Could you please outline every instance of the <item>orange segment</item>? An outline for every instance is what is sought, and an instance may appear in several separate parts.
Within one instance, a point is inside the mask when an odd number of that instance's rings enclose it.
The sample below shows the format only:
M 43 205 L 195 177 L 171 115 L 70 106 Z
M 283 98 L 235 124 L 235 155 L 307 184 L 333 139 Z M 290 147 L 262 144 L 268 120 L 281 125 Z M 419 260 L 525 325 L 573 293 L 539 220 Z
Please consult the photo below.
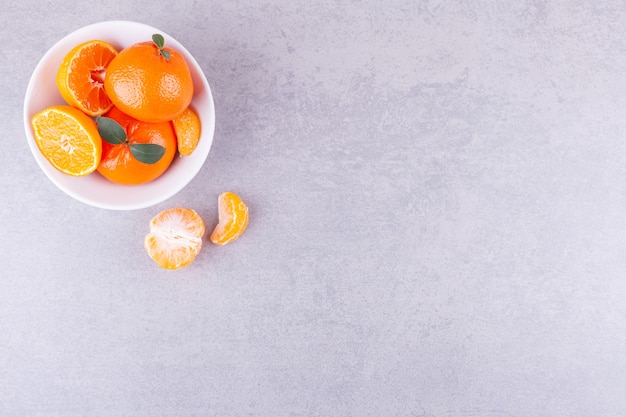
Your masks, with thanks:
M 155 216 L 150 223 L 150 232 L 145 236 L 144 246 L 149 256 L 156 264 L 165 269 L 174 270 L 190 265 L 201 250 L 205 227 L 202 219 L 194 210 L 179 207 L 165 210 Z
M 72 49 L 65 57 L 58 70 L 56 80 L 59 91 L 64 99 L 68 104 L 81 110 L 87 114 L 93 116 L 102 115 L 111 108 L 112 103 L 104 90 L 104 81 L 106 68 L 110 62 L 117 54 L 116 49 L 108 43 L 100 40 L 92 40 L 79 45 Z
M 195 149 L 200 139 L 201 131 L 201 124 L 198 114 L 192 109 L 188 107 L 181 115 L 173 119 L 172 123 L 177 139 L 177 144 L 180 156 L 190 156 Z
M 221 246 L 234 241 L 243 233 L 247 226 L 249 217 L 248 212 L 248 208 L 239 196 L 231 192 L 224 192 L 219 195 L 218 202 L 218 208 L 219 222 L 211 234 L 210 239 L 214 244 Z
M 92 119 L 81 111 L 69 106 L 52 106 L 34 115 L 31 123 L 36 143 L 43 156 L 57 169 L 67 174 L 75 176 L 82 176 L 92 173 L 98 166 L 102 152 L 102 141 L 99 135 L 96 124 Z

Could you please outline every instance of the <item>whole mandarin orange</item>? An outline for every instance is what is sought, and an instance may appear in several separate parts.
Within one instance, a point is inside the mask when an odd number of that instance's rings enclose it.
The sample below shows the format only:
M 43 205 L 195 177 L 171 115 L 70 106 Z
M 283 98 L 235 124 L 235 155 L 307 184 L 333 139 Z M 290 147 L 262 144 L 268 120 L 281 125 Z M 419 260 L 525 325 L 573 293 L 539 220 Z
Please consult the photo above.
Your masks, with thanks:
M 189 105 L 192 99 L 194 91 L 193 82 L 189 68 L 183 56 L 177 50 L 157 44 L 154 40 L 134 44 L 122 50 L 112 59 L 107 68 L 104 80 L 104 87 L 107 95 L 116 107 L 132 117 L 145 122 L 160 122 L 172 120 L 183 112 Z
M 171 164 L 177 151 L 177 140 L 170 122 L 150 123 L 140 121 L 124 113 L 115 106 L 104 116 L 116 120 L 126 133 L 126 143 L 112 144 L 102 140 L 102 156 L 97 171 L 106 178 L 115 183 L 126 185 L 137 185 L 147 183 L 161 176 Z M 130 148 L 131 144 L 156 144 L 165 148 L 165 153 L 157 162 L 150 164 L 141 162 L 133 156 Z

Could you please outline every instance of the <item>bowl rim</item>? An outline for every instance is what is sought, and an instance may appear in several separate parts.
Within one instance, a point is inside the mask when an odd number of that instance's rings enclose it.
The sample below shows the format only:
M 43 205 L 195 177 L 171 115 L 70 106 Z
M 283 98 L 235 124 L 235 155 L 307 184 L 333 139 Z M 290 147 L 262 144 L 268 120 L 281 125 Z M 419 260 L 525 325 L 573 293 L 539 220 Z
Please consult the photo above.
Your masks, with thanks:
M 127 20 L 107 20 L 93 23 L 77 28 L 54 42 L 39 60 L 31 73 L 24 97 L 23 108 L 23 120 L 27 143 L 39 167 L 50 181 L 66 194 L 85 204 L 100 208 L 114 210 L 133 210 L 145 208 L 158 204 L 170 198 L 185 188 L 204 166 L 212 145 L 215 131 L 215 107 L 212 92 L 208 81 L 201 67 L 195 58 L 177 39 L 160 29 L 144 23 Z M 98 31 L 106 32 L 112 28 L 122 28 L 125 27 L 146 32 L 159 33 L 165 37 L 168 43 L 177 49 L 185 58 L 193 74 L 201 81 L 202 85 L 195 88 L 208 108 L 208 113 L 204 112 L 202 120 L 202 137 L 203 145 L 202 154 L 194 155 L 197 159 L 192 166 L 181 167 L 177 171 L 182 179 L 166 190 L 159 190 L 153 197 L 125 202 L 109 202 L 81 194 L 80 190 L 71 187 L 63 183 L 75 180 L 81 180 L 87 177 L 74 178 L 58 172 L 43 156 L 36 145 L 32 131 L 31 120 L 33 113 L 33 108 L 30 104 L 35 92 L 33 91 L 46 64 L 58 54 L 63 45 L 73 38 L 78 37 L 83 33 Z M 139 195 L 131 191 L 147 186 L 156 190 L 160 179 L 167 174 L 167 170 L 164 175 L 154 181 L 142 185 L 130 186 L 114 184 L 100 176 L 98 181 L 110 189 L 116 189 L 131 196 Z M 106 36 L 99 36 L 103 40 L 107 41 Z M 56 104 L 67 104 L 63 101 Z M 196 100 L 196 92 L 192 103 Z M 129 42 L 125 47 L 135 42 Z M 176 159 L 180 159 L 177 153 Z

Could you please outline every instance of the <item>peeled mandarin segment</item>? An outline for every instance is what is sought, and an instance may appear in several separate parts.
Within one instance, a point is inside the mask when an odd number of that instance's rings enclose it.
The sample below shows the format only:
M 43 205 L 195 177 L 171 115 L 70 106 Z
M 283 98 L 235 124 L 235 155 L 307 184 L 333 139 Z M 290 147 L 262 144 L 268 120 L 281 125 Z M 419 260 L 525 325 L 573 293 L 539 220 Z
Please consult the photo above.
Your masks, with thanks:
M 172 208 L 161 212 L 150 221 L 150 232 L 145 236 L 144 246 L 149 256 L 156 264 L 165 269 L 174 270 L 185 267 L 192 263 L 202 247 L 202 238 L 205 232 L 204 220 L 194 211 L 186 208 Z
M 32 121 L 32 125 L 35 141 L 42 154 L 54 167 L 60 171 L 73 176 L 85 176 L 95 171 L 99 164 L 102 152 L 102 142 L 97 129 L 96 123 L 88 116 L 81 111 L 69 106 L 51 106 L 34 115 Z
M 117 54 L 117 50 L 109 43 L 98 40 L 92 40 L 79 45 L 72 49 L 65 57 L 58 70 L 56 80 L 58 88 L 63 98 L 68 104 L 81 110 L 91 116 L 99 116 L 108 111 L 112 106 L 112 102 L 104 91 L 104 77 L 106 69 L 111 61 Z
M 218 196 L 218 210 L 219 222 L 211 234 L 210 239 L 214 244 L 221 246 L 234 241 L 244 232 L 247 226 L 249 217 L 248 208 L 239 196 L 231 192 L 224 192 Z
M 149 255 L 157 265 L 164 269 L 175 270 L 185 267 L 191 264 L 201 249 L 201 242 L 197 244 L 190 243 L 186 245 L 168 238 L 156 233 L 149 233 L 145 238 L 144 245 Z
M 201 135 L 201 124 L 198 114 L 192 109 L 188 107 L 181 115 L 173 119 L 172 123 L 177 139 L 177 145 L 180 156 L 187 156 L 191 155 L 197 146 Z

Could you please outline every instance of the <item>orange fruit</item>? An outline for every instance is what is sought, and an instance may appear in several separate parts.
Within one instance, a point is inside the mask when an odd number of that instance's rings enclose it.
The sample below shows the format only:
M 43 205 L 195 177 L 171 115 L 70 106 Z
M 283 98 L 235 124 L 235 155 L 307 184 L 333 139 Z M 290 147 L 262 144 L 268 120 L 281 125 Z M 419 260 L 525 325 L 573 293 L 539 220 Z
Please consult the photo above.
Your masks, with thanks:
M 93 119 L 78 109 L 65 105 L 63 106 L 51 106 L 35 114 L 31 121 L 34 137 L 37 145 L 42 154 L 54 167 L 60 171 L 73 176 L 85 176 L 96 170 L 101 159 L 102 143 L 97 127 Z
M 191 155 L 197 146 L 200 139 L 201 129 L 201 123 L 198 115 L 192 108 L 187 108 L 182 114 L 172 120 L 172 124 L 177 138 L 177 143 L 179 154 L 182 156 L 187 156 Z
M 205 228 L 202 218 L 194 211 L 190 209 L 178 207 L 162 211 L 150 221 L 150 232 L 144 237 L 144 246 L 150 258 L 162 268 L 173 270 L 179 269 L 191 264 L 201 249 Z
M 172 162 L 177 150 L 176 143 L 176 138 L 170 122 L 154 123 L 141 122 L 125 114 L 114 106 L 105 116 L 118 122 L 126 133 L 126 143 L 116 144 L 114 145 L 102 140 L 102 157 L 97 171 L 106 178 L 115 183 L 127 185 L 135 185 L 147 183 L 159 177 L 165 172 Z M 158 162 L 151 164 L 140 162 L 131 152 L 132 144 L 156 144 L 165 148 L 165 152 Z
M 234 241 L 243 233 L 247 226 L 249 217 L 248 212 L 248 208 L 239 196 L 231 192 L 224 192 L 219 195 L 218 200 L 218 212 L 219 222 L 211 234 L 210 239 L 214 244 L 221 246 Z
M 146 122 L 158 122 L 169 121 L 180 115 L 189 105 L 192 99 L 194 90 L 190 70 L 183 56 L 176 50 L 158 45 L 153 41 L 134 44 L 124 49 L 112 60 L 108 66 L 104 83 L 106 93 L 117 107 L 125 113 L 139 120 Z
M 93 40 L 81 44 L 73 48 L 64 58 L 58 70 L 56 80 L 57 86 L 63 98 L 68 104 L 81 110 L 91 116 L 102 115 L 112 107 L 112 103 L 106 94 L 104 88 L 104 75 L 108 65 L 117 54 L 117 50 L 109 43 L 99 40 Z

